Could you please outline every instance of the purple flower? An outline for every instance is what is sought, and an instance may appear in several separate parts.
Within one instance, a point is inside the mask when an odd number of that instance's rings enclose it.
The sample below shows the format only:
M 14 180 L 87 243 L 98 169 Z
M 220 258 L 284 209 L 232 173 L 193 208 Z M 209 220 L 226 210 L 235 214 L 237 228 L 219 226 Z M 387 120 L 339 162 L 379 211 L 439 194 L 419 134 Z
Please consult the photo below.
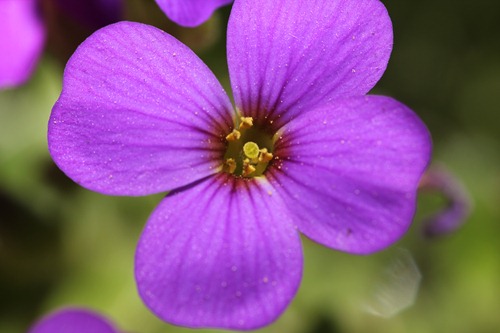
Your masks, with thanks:
M 49 150 L 55 162 L 68 176 L 86 188 L 105 194 L 136 196 L 171 191 L 151 215 L 140 239 L 135 258 L 135 272 L 139 293 L 150 309 L 161 318 L 178 326 L 252 329 L 271 323 L 286 308 L 299 287 L 302 270 L 302 252 L 298 230 L 315 241 L 331 248 L 355 254 L 367 254 L 383 249 L 397 241 L 408 229 L 414 214 L 418 182 L 429 160 L 431 144 L 427 129 L 415 114 L 405 106 L 389 97 L 364 96 L 384 73 L 392 47 L 392 26 L 385 8 L 378 0 L 297 1 L 289 0 L 235 0 L 230 18 L 227 35 L 228 63 L 235 108 L 213 74 L 191 50 L 169 35 L 153 27 L 136 23 L 122 22 L 98 31 L 79 47 L 66 66 L 62 94 L 53 109 L 49 124 Z
M 18 86 L 26 82 L 34 70 L 43 50 L 46 35 L 46 31 L 39 6 L 40 0 L 0 0 L 0 89 Z M 80 0 L 58 0 L 58 5 L 72 17 L 94 30 L 110 23 L 115 22 L 121 17 L 122 5 L 122 0 L 88 0 L 84 2 Z
M 43 24 L 39 15 L 37 6 L 38 0 L 0 0 L 0 89 L 19 85 L 23 83 L 28 79 L 36 65 L 43 48 L 45 37 L 45 31 Z
M 118 333 L 119 331 L 115 329 L 111 323 L 101 315 L 93 311 L 81 308 L 65 308 L 47 315 L 36 323 L 31 328 L 28 333 Z
M 218 8 L 233 2 L 233 0 L 156 0 L 157 3 L 167 16 L 173 21 L 180 25 L 188 27 L 193 27 L 199 25 L 208 20 L 214 11 Z

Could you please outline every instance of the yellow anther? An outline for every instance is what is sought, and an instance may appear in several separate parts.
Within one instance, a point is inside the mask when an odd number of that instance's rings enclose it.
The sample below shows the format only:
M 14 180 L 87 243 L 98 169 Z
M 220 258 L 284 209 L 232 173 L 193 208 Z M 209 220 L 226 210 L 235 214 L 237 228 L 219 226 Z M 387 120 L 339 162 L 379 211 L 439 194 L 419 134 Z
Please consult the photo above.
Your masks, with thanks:
M 231 133 L 226 136 L 226 140 L 229 141 L 234 141 L 238 140 L 241 136 L 241 134 L 238 130 L 234 129 Z
M 254 172 L 255 172 L 256 168 L 251 164 L 244 164 L 243 167 L 242 176 L 244 177 L 248 176 Z
M 235 172 L 237 165 L 235 160 L 231 158 L 230 158 L 226 160 L 224 166 L 228 173 L 233 174 Z
M 251 117 L 241 117 L 240 120 L 241 121 L 239 127 L 239 129 L 247 129 L 253 126 L 253 118 Z
M 258 158 L 258 161 L 264 163 L 266 163 L 272 160 L 273 158 L 273 154 L 269 152 L 268 152 L 266 148 L 264 148 L 260 150 L 260 154 Z
M 257 144 L 253 142 L 249 141 L 250 142 L 246 142 L 243 147 L 243 151 L 246 157 L 251 158 L 249 159 L 254 159 L 258 158 L 259 154 L 259 148 Z

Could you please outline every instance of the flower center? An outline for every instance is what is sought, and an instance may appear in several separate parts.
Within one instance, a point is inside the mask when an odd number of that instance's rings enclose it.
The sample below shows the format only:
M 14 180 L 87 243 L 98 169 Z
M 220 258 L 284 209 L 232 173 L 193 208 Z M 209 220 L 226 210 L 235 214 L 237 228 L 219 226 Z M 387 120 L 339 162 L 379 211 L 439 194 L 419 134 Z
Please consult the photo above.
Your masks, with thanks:
M 224 171 L 234 175 L 248 178 L 260 176 L 264 173 L 269 163 L 273 158 L 273 137 L 257 126 L 254 126 L 252 117 L 241 117 L 238 129 L 233 129 L 233 131 L 226 136 L 227 146 L 227 150 L 224 156 Z

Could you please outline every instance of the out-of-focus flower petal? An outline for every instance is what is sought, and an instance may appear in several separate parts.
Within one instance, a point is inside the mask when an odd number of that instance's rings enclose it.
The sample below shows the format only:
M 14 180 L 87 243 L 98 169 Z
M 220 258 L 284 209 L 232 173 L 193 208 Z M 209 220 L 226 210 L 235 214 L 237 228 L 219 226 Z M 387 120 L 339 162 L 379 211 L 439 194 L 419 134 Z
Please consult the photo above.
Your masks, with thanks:
M 256 179 L 248 180 L 239 179 L 227 174 L 220 174 L 183 191 L 170 193 L 151 216 L 141 237 L 136 254 L 136 276 L 139 292 L 145 302 L 160 318 L 175 324 L 192 327 L 214 327 L 232 329 L 253 329 L 270 323 L 284 310 L 296 292 L 300 282 L 302 267 L 302 256 L 300 240 L 282 203 L 268 191 L 268 185 Z
M 284 129 L 281 140 L 277 142 L 276 155 L 280 157 L 281 165 L 274 166 L 266 175 L 295 217 L 298 229 L 313 240 L 329 247 L 351 253 L 366 254 L 385 248 L 400 238 L 409 227 L 414 214 L 418 182 L 430 159 L 431 141 L 426 127 L 411 110 L 391 98 L 379 96 L 366 96 L 343 100 L 310 112 L 289 123 Z
M 121 195 L 141 195 L 170 190 L 215 173 L 225 149 L 222 138 L 232 126 L 232 109 L 229 99 L 213 74 L 193 52 L 169 35 L 153 27 L 137 23 L 121 22 L 101 29 L 86 40 L 77 50 L 68 63 L 64 74 L 63 91 L 52 112 L 49 124 L 49 150 L 56 164 L 71 178 L 82 186 L 101 193 Z
M 278 126 L 285 123 L 301 112 L 306 112 L 335 98 L 355 96 L 367 93 L 379 79 L 385 70 L 392 48 L 392 24 L 385 8 L 379 0 L 332 0 L 310 1 L 282 0 L 239 0 L 234 3 L 228 27 L 228 40 L 227 47 L 229 68 L 236 106 L 247 116 L 272 120 Z
M 454 232 L 462 226 L 469 216 L 472 204 L 471 199 L 466 190 L 459 180 L 442 166 L 438 167 L 431 167 L 424 175 L 420 183 L 420 189 L 426 191 L 433 191 L 440 192 L 448 202 L 447 206 L 442 210 L 427 218 L 424 223 L 423 232 L 426 237 L 430 238 L 434 238 L 450 234 Z
M 22 84 L 29 78 L 35 67 L 43 49 L 45 37 L 45 31 L 40 17 L 38 11 L 37 0 L 0 0 L 0 88 L 13 87 Z
M 92 30 L 96 30 L 109 24 L 115 23 L 122 19 L 124 10 L 124 5 L 123 0 L 56 0 L 57 5 L 66 13 L 81 24 L 86 26 Z
M 79 308 L 66 308 L 50 314 L 38 321 L 29 331 L 29 333 L 118 333 L 111 323 L 101 315 L 91 310 Z
M 234 0 L 156 0 L 156 1 L 160 7 L 170 19 L 180 25 L 188 27 L 193 27 L 201 24 L 207 20 L 213 13 L 216 9 L 232 2 Z

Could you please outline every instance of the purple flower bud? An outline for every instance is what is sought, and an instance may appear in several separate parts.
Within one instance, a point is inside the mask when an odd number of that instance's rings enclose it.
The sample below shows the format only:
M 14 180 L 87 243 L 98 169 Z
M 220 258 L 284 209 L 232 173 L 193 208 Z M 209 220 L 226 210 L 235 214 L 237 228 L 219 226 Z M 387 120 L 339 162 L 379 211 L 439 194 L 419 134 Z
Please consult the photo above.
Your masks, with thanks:
M 470 215 L 471 207 L 471 200 L 464 187 L 459 180 L 443 167 L 432 167 L 425 173 L 421 180 L 420 186 L 420 190 L 437 192 L 441 193 L 447 201 L 446 207 L 435 214 L 427 218 L 424 223 L 423 232 L 426 237 L 433 238 L 443 236 L 454 232 L 461 227 Z

